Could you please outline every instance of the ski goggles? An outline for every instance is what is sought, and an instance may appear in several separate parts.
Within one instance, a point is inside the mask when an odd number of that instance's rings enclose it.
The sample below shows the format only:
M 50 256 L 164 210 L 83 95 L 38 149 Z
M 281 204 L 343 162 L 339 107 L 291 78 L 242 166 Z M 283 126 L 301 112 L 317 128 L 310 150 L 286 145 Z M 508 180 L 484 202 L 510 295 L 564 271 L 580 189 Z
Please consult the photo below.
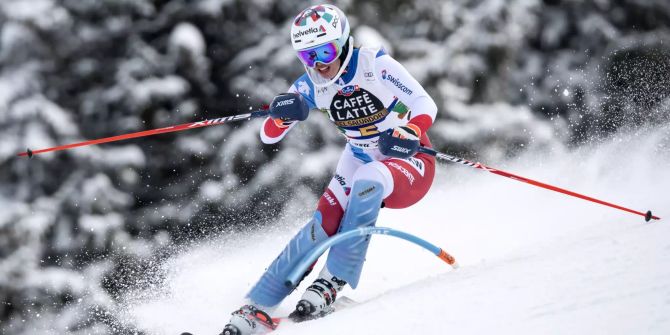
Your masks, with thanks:
M 331 63 L 337 59 L 340 55 L 341 49 L 337 41 L 333 41 L 325 44 L 320 45 L 316 47 L 298 51 L 298 56 L 303 63 L 308 67 L 313 68 L 317 62 L 321 63 L 326 65 Z

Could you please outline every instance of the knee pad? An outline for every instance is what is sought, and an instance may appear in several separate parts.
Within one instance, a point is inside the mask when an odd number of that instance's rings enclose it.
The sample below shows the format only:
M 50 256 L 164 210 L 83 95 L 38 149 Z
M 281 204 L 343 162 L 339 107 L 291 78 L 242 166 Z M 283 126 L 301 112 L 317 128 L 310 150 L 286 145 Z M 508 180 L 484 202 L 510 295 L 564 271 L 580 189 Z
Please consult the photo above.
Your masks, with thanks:
M 375 161 L 362 166 L 357 169 L 352 178 L 352 184 L 355 184 L 358 180 L 363 181 L 363 180 L 380 183 L 383 190 L 382 198 L 385 198 L 393 192 L 394 184 L 393 176 L 386 166 L 382 162 Z
M 340 225 L 339 232 L 346 232 L 361 227 L 370 227 L 375 225 L 381 205 L 384 190 L 382 184 L 376 181 L 364 180 L 355 181 L 351 192 L 348 206 Z M 346 281 L 352 288 L 356 288 L 358 283 L 369 244 L 370 236 L 366 235 L 349 239 L 342 242 L 331 247 L 326 265 L 329 271 L 335 276 Z

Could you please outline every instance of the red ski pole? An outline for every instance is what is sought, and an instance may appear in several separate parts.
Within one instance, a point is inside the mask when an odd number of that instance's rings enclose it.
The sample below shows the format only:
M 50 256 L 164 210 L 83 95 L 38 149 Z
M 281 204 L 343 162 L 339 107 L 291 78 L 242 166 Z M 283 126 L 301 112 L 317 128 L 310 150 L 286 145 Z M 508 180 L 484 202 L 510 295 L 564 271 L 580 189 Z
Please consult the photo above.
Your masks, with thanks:
M 596 203 L 614 208 L 644 217 L 647 222 L 652 219 L 656 220 L 660 220 L 660 217 L 654 216 L 650 210 L 645 213 L 607 202 L 571 191 L 547 184 L 507 172 L 486 166 L 478 162 L 476 163 L 460 158 L 439 152 L 429 148 L 420 147 L 419 152 L 431 155 L 437 158 L 448 161 L 465 165 L 492 173 L 515 180 L 561 193 Z
M 78 147 L 112 142 L 129 139 L 185 130 L 198 128 L 215 125 L 218 125 L 235 121 L 246 120 L 253 118 L 267 116 L 268 114 L 267 110 L 259 110 L 253 112 L 242 114 L 200 121 L 155 129 L 131 133 L 109 137 L 64 145 L 48 148 L 36 150 L 27 149 L 27 151 L 18 154 L 18 156 L 26 156 L 31 157 L 36 154 L 48 152 L 64 150 Z

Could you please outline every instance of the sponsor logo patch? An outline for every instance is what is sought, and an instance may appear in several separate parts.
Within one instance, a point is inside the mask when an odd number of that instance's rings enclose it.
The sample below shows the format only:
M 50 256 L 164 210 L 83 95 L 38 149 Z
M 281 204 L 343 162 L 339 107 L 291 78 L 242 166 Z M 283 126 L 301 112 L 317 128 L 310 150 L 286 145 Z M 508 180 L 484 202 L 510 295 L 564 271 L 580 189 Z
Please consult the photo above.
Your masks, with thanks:
M 212 119 L 196 122 L 188 126 L 190 127 L 187 128 L 190 128 L 206 126 L 223 123 L 230 121 L 233 121 L 247 119 L 252 115 L 248 114 L 242 114 L 240 115 L 236 115 L 218 118 L 216 119 Z
M 330 117 L 338 127 L 363 127 L 375 124 L 386 118 L 389 113 L 379 99 L 365 89 L 361 88 L 357 85 L 351 85 L 343 88 L 333 97 L 330 107 Z
M 413 93 L 413 91 L 405 85 L 397 78 L 394 77 L 390 74 L 388 74 L 386 69 L 382 70 L 382 77 L 384 80 L 388 80 L 390 82 L 404 93 L 411 96 Z
M 394 145 L 391 149 L 391 150 L 407 154 L 408 153 L 410 152 L 410 149 L 398 146 L 399 145 Z
M 323 196 L 328 202 L 331 206 L 336 206 L 337 204 L 337 203 L 333 197 L 327 192 L 325 192 L 324 191 Z
M 346 186 L 346 182 L 344 177 L 339 175 L 340 174 L 336 174 L 334 177 L 334 179 L 338 181 L 338 183 L 342 186 Z
M 406 160 L 410 163 L 412 167 L 414 167 L 417 172 L 422 176 L 424 176 L 425 167 L 423 161 L 413 157 L 410 157 Z
M 338 91 L 338 95 L 342 95 L 347 97 L 352 95 L 355 92 L 360 90 L 360 89 L 359 85 L 348 85 L 350 86 L 346 86 L 339 90 Z
M 354 139 L 349 139 L 348 142 L 351 145 L 355 147 L 362 148 L 376 148 L 378 145 L 378 139 L 367 139 L 362 141 L 358 141 Z
M 293 38 L 296 39 L 309 35 L 317 33 L 319 33 L 320 30 L 314 27 L 311 27 L 311 28 L 303 30 L 293 34 Z
M 374 188 L 376 187 L 373 186 L 369 187 L 369 188 L 362 191 L 358 193 L 358 196 L 362 196 L 361 197 L 366 195 L 370 193 L 376 189 Z
M 275 106 L 276 107 L 281 107 L 294 104 L 295 98 L 292 99 L 279 101 L 278 101 Z
M 390 161 L 386 163 L 387 165 L 394 168 L 402 173 L 407 179 L 411 186 L 412 185 L 413 185 L 415 178 L 407 169 L 400 165 L 392 161 Z

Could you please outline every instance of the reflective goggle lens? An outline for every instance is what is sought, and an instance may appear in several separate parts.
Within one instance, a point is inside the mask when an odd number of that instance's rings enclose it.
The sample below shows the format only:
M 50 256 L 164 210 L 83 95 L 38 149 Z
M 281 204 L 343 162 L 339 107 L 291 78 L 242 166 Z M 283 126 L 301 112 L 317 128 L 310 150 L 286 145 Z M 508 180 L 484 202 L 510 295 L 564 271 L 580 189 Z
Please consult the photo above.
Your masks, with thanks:
M 335 42 L 331 42 L 326 44 L 322 45 L 309 49 L 298 51 L 298 55 L 302 62 L 307 66 L 311 68 L 315 66 L 316 62 L 319 62 L 325 64 L 329 64 L 333 62 L 339 55 L 339 45 Z

